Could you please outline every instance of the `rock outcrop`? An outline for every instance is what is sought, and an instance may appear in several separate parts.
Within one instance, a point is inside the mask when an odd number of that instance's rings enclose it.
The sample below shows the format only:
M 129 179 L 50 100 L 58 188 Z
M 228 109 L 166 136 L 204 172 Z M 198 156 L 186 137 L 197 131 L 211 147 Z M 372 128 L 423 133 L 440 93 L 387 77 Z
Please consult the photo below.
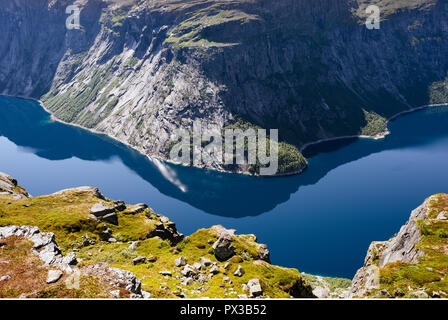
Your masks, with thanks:
M 408 296 L 416 295 L 420 291 L 425 292 L 422 276 L 426 273 L 427 283 L 443 281 L 444 270 L 435 270 L 439 264 L 437 254 L 425 259 L 426 263 L 422 263 L 419 258 L 425 256 L 425 250 L 434 250 L 434 248 L 443 255 L 446 255 L 446 245 L 443 240 L 448 236 L 446 232 L 448 226 L 444 221 L 440 223 L 437 218 L 446 206 L 446 194 L 431 196 L 420 206 L 413 211 L 408 221 L 391 240 L 379 242 L 374 242 L 370 245 L 362 268 L 358 270 L 349 289 L 351 297 L 361 297 L 374 295 L 376 297 L 401 297 L 405 295 L 405 291 L 409 291 Z M 402 283 L 392 292 L 387 291 L 381 284 L 389 284 L 390 287 L 394 287 L 394 280 L 401 278 Z M 423 236 L 433 236 L 429 247 L 423 243 Z M 435 233 L 431 232 L 433 226 L 439 230 Z M 410 283 L 404 289 L 403 286 L 405 282 Z M 417 288 L 411 288 L 410 284 L 417 285 Z M 383 279 L 387 274 L 391 279 Z M 407 271 L 399 272 L 402 268 Z M 387 273 L 382 271 L 388 269 Z M 441 243 L 436 245 L 437 241 Z
M 4 173 L 0 172 L 0 196 L 11 196 L 15 199 L 27 198 L 29 195 L 25 190 L 17 185 L 17 180 L 8 175 Z
M 60 249 L 55 240 L 55 234 L 48 232 L 41 232 L 38 227 L 28 226 L 9 226 L 5 227 L 0 227 L 0 241 L 10 237 L 24 238 L 29 240 L 33 243 L 34 253 L 46 264 L 43 266 L 52 267 L 48 272 L 46 283 L 51 284 L 58 282 L 65 274 L 77 274 L 78 276 L 87 275 L 92 275 L 104 282 L 109 286 L 125 289 L 131 293 L 131 297 L 138 298 L 143 298 L 144 294 L 141 289 L 141 281 L 132 273 L 126 270 L 111 267 L 105 263 L 98 263 L 86 266 L 77 267 L 78 262 L 75 253 L 72 252 L 63 257 Z

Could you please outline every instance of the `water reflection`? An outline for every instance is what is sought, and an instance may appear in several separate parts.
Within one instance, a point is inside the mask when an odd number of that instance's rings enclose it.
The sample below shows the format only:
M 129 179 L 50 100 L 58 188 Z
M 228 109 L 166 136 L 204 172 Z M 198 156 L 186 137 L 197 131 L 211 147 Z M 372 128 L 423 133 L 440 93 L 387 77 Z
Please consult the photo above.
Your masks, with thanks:
M 320 152 L 319 156 L 313 157 L 310 162 L 310 169 L 299 176 L 276 178 L 261 178 L 223 173 L 167 164 L 157 160 L 151 160 L 125 145 L 103 135 L 92 134 L 82 129 L 51 121 L 48 114 L 33 101 L 4 97 L 0 97 L 0 135 L 4 136 L 17 145 L 43 158 L 51 160 L 61 160 L 75 157 L 85 160 L 107 160 L 118 156 L 125 165 L 164 194 L 185 202 L 208 213 L 225 217 L 235 217 L 256 216 L 271 210 L 280 204 L 289 200 L 292 193 L 296 193 L 301 186 L 314 185 L 330 171 L 342 165 L 381 151 L 428 144 L 435 140 L 428 137 L 442 137 L 448 134 L 446 122 L 438 120 L 430 129 L 418 126 L 418 118 L 408 117 L 401 124 L 399 130 L 394 130 L 394 123 L 390 124 L 394 133 L 381 141 L 365 141 L 359 144 L 352 144 L 358 139 L 351 139 L 328 142 L 311 148 L 306 151 L 314 155 Z M 342 148 L 348 148 L 347 152 L 334 152 Z M 448 113 L 441 116 L 447 118 Z M 413 134 L 409 135 L 410 130 Z

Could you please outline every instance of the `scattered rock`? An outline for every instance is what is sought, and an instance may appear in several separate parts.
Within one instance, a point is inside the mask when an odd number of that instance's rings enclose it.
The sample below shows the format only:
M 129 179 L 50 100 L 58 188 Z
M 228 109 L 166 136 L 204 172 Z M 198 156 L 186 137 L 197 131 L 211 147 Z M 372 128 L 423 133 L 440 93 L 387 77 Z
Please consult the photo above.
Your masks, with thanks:
M 63 272 L 59 270 L 49 270 L 46 282 L 49 284 L 57 282 L 63 276 Z
M 158 237 L 163 240 L 168 240 L 174 245 L 178 243 L 183 240 L 184 236 L 184 235 L 178 232 L 175 224 L 174 223 L 162 224 L 164 223 L 160 223 L 155 226 L 155 227 L 147 236 L 147 238 L 153 238 Z
M 248 296 L 245 294 L 240 294 L 242 295 L 237 295 L 237 298 L 240 299 L 248 299 Z
M 169 218 L 166 217 L 166 216 L 162 216 L 161 215 L 160 220 L 162 223 L 166 223 L 170 222 Z
M 188 264 L 186 265 L 185 265 L 181 272 L 182 275 L 186 277 L 189 277 L 197 275 L 198 271 L 190 265 Z
M 448 220 L 448 212 L 444 211 L 442 212 L 440 212 L 437 217 L 436 219 L 439 220 Z
M 384 297 L 391 298 L 392 296 L 387 290 L 383 289 L 378 291 L 377 291 L 375 295 L 375 297 Z
M 258 254 L 258 259 L 261 260 L 265 261 L 269 263 L 270 263 L 270 252 L 267 248 L 267 245 L 265 244 L 261 244 L 259 245 Z
M 185 277 L 185 279 L 184 277 L 181 283 L 186 286 L 191 285 L 193 282 L 194 281 L 193 278 L 189 277 Z
M 243 268 L 242 269 L 241 265 L 238 265 L 238 266 L 235 272 L 234 271 L 234 275 L 238 277 L 242 277 L 243 276 L 245 272 Z
M 134 241 L 134 243 L 133 241 L 129 247 L 128 246 L 129 250 L 133 250 L 134 251 L 136 250 L 139 243 L 139 241 Z
M 147 259 L 147 258 L 143 256 L 138 256 L 140 257 L 134 258 L 132 261 L 132 263 L 135 267 L 135 265 L 142 264 L 146 263 Z
M 11 279 L 11 276 L 9 275 L 4 275 L 6 276 L 1 276 L 0 278 L 0 282 L 6 281 Z
M 227 283 L 232 284 L 232 282 L 230 278 L 228 277 L 224 277 L 223 280 L 224 283 Z
M 212 266 L 212 262 L 211 260 L 207 258 L 201 257 L 200 260 L 201 265 L 206 268 L 210 266 L 211 264 Z
M 120 290 L 112 290 L 114 291 L 110 291 L 110 295 L 114 298 L 120 298 Z
M 161 271 L 158 273 L 164 276 L 170 276 L 170 277 L 172 276 L 172 272 L 171 271 L 163 270 L 165 271 Z
M 174 264 L 176 267 L 180 267 L 185 266 L 187 261 L 185 257 L 180 257 L 176 259 L 175 258 Z
M 114 213 L 107 214 L 102 217 L 103 220 L 112 224 L 117 225 L 118 225 L 118 216 L 116 212 L 112 212 Z
M 126 206 L 124 202 L 125 201 L 119 200 L 114 202 L 114 209 L 119 212 L 122 211 L 126 210 Z
M 193 268 L 197 270 L 201 270 L 202 268 L 202 264 L 200 263 L 196 262 L 193 264 Z
M 111 267 L 105 263 L 97 263 L 95 264 L 86 266 L 81 268 L 80 270 L 83 274 L 92 275 L 102 278 L 113 286 L 124 289 L 130 292 L 142 296 L 141 287 L 141 281 L 132 273 L 126 270 Z
M 404 290 L 400 288 L 398 288 L 394 290 L 393 295 L 395 297 L 403 297 L 405 294 Z
M 111 206 L 105 204 L 101 202 L 99 202 L 91 207 L 90 210 L 91 214 L 92 214 L 97 217 L 101 217 L 115 212 L 115 208 Z
M 71 265 L 76 265 L 78 263 L 76 255 L 74 252 L 69 252 L 62 260 L 62 264 Z
M 251 298 L 253 298 L 261 296 L 263 293 L 260 283 L 259 279 L 250 279 L 247 285 L 249 289 L 249 293 Z
M 142 212 L 146 210 L 149 207 L 145 204 L 141 203 L 142 204 L 138 204 L 134 206 L 136 207 L 125 212 L 125 214 L 129 214 L 134 215 Z
M 152 262 L 152 263 L 157 261 L 158 258 L 154 256 L 150 255 L 152 256 L 147 257 L 147 262 Z
M 212 245 L 213 252 L 216 258 L 220 261 L 225 261 L 232 257 L 235 253 L 235 247 L 231 244 L 232 240 L 232 235 L 228 232 L 222 232 L 217 241 Z
M 219 273 L 219 268 L 215 265 L 213 265 L 210 269 L 210 274 L 215 275 Z
M 148 292 L 142 290 L 141 293 L 141 294 L 144 300 L 145 299 L 149 299 L 151 298 L 151 294 Z

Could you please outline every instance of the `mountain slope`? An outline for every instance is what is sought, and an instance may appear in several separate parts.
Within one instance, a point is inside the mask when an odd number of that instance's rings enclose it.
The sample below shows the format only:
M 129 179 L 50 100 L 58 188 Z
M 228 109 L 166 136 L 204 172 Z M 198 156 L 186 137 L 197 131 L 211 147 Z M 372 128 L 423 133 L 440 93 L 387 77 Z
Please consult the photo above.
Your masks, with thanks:
M 365 18 L 364 9 L 369 2 L 361 0 L 276 1 L 266 0 L 109 1 L 92 0 L 78 1 L 81 8 L 81 30 L 66 30 L 65 25 L 67 1 L 38 0 L 31 4 L 18 0 L 0 9 L 0 16 L 5 25 L 0 34 L 0 93 L 41 98 L 46 106 L 57 118 L 105 133 L 136 148 L 145 154 L 167 159 L 172 131 L 179 127 L 191 130 L 193 120 L 200 119 L 206 128 L 218 130 L 240 121 L 264 128 L 280 128 L 280 139 L 299 148 L 310 141 L 337 136 L 360 134 L 374 135 L 384 130 L 385 119 L 400 111 L 424 104 L 447 101 L 446 79 L 448 67 L 447 24 L 448 9 L 445 1 L 429 0 L 399 1 L 374 1 L 382 10 L 381 30 L 368 30 L 364 24 Z M 282 161 L 299 157 L 297 149 L 289 148 Z M 299 173 L 307 163 L 300 159 L 295 167 L 284 170 Z M 205 166 L 229 171 L 217 162 Z

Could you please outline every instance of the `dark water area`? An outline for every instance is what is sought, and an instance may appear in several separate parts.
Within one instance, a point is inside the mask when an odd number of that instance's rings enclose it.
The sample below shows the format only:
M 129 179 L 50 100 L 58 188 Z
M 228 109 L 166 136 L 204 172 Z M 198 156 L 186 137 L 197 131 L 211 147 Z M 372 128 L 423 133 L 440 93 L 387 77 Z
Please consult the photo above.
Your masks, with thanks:
M 124 200 L 128 203 L 146 202 L 156 211 L 169 217 L 177 224 L 180 231 L 188 235 L 199 229 L 218 224 L 236 229 L 238 233 L 253 233 L 270 248 L 273 263 L 298 269 L 308 273 L 351 278 L 363 262 L 370 241 L 390 239 L 409 218 L 410 211 L 422 203 L 424 199 L 434 193 L 448 192 L 448 107 L 439 107 L 420 111 L 400 117 L 388 125 L 392 134 L 381 140 L 357 139 L 334 141 L 314 146 L 306 151 L 311 155 L 309 169 L 299 176 L 275 178 L 262 178 L 222 173 L 173 165 L 151 160 L 132 149 L 103 135 L 94 134 L 82 129 L 51 121 L 49 115 L 34 101 L 5 97 L 0 97 L 0 170 L 13 176 L 34 196 L 52 193 L 65 188 L 89 185 L 98 187 L 107 197 Z

